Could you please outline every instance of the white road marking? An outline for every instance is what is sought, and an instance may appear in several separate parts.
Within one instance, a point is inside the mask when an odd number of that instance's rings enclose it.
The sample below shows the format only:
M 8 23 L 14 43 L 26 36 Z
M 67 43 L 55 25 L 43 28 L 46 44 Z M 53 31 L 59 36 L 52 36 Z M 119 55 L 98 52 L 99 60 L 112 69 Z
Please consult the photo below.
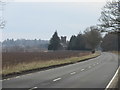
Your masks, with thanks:
M 111 80 L 108 85 L 107 85 L 105 90 L 109 90 L 107 89 L 110 88 L 110 86 L 117 75 L 118 75 L 120 67 L 119 67 L 116 72 L 112 79 Z
M 72 75 L 76 73 L 77 72 L 71 72 L 73 73 L 69 73 Z
M 53 80 L 54 82 L 60 80 L 62 78 L 58 78 Z
M 91 66 L 87 67 L 90 68 L 91 68 Z
M 4 80 L 10 80 L 10 78 L 6 79 Z
M 4 79 L 1 81 L 9 80 L 17 78 L 23 77 L 27 75 L 32 75 L 32 73 L 24 75 L 14 77 L 12 78 Z
M 20 78 L 20 76 L 16 76 L 18 77 L 14 77 L 16 78 Z
M 81 71 L 84 71 L 84 69 L 81 69 Z
M 97 64 L 99 64 L 98 62 Z
M 0 80 L 2 82 L 4 80 Z
M 33 90 L 39 87 L 34 87 L 28 90 Z
M 20 78 L 20 76 L 16 76 L 18 77 L 10 78 L 4 79 L 1 81 L 12 80 L 10 79 Z

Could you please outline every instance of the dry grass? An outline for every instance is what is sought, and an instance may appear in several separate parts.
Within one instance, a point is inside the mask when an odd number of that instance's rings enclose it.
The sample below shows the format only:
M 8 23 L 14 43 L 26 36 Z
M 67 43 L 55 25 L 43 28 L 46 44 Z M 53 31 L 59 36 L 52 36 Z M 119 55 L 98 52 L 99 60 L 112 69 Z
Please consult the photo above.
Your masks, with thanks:
M 38 61 L 40 60 L 36 61 L 36 60 L 31 62 L 26 63 L 22 62 L 24 63 L 19 63 L 13 66 L 13 65 L 8 66 L 4 67 L 3 66 L 2 74 L 5 75 L 16 72 L 21 72 L 22 71 L 35 69 L 39 68 L 48 67 L 49 66 L 63 64 L 73 62 L 84 60 L 90 58 L 95 57 L 99 55 L 99 53 L 96 53 L 94 54 L 85 55 L 81 56 L 71 57 L 63 59 L 57 59 L 42 61 Z
M 111 51 L 111 52 L 116 54 L 119 55 L 120 55 L 120 51 Z
M 2 53 L 2 67 L 5 68 L 3 67 L 18 65 L 18 63 L 30 63 L 34 61 L 34 62 L 38 61 L 37 62 L 41 61 L 39 62 L 43 61 L 45 62 L 46 61 L 53 60 L 57 60 L 55 59 L 59 60 L 67 58 L 76 57 L 78 57 L 90 54 L 90 52 L 86 52 L 74 51 L 56 51 L 54 52 L 6 52 Z

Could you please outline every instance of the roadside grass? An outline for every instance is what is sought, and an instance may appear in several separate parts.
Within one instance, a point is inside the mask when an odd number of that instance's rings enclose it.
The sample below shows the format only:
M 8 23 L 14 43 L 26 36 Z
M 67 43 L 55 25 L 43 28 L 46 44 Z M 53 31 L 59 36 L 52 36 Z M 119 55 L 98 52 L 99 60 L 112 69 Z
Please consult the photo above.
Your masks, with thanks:
M 111 52 L 116 54 L 119 55 L 120 55 L 120 51 L 111 51 Z
M 120 76 L 118 75 L 120 71 L 120 68 L 117 75 L 118 76 L 116 76 L 112 82 L 112 83 L 109 88 L 113 88 L 113 90 L 118 90 L 116 89 L 120 88 L 120 84 L 119 86 L 120 80 Z M 119 61 L 120 51 L 110 51 L 113 53 L 117 55 L 118 55 L 118 59 Z
M 79 57 L 73 57 L 64 59 L 60 59 L 45 61 L 35 61 L 28 63 L 20 63 L 16 65 L 12 66 L 9 66 L 2 68 L 2 75 L 7 75 L 13 73 L 21 73 L 23 71 L 31 70 L 39 68 L 48 67 L 53 65 L 57 65 L 69 63 L 74 62 L 81 61 L 91 58 L 93 58 L 100 55 L 100 53 L 95 53 L 93 54 L 87 55 Z
M 107 89 L 110 88 L 112 89 L 110 90 L 120 90 L 117 88 L 120 88 L 120 84 L 119 86 L 120 80 L 120 75 L 119 77 L 120 68 L 118 68 L 115 74 L 116 74 L 114 78 L 110 79 L 113 81 L 111 83 L 109 82 L 110 83 L 108 87 L 108 88 L 105 89 L 105 90 L 109 90 Z

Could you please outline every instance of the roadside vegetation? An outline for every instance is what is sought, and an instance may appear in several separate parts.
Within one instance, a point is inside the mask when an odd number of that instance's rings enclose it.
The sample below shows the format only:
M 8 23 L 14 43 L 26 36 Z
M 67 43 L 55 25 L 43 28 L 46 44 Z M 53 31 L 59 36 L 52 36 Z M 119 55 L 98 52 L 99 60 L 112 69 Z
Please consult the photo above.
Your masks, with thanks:
M 120 55 L 120 51 L 110 51 L 115 54 Z
M 20 72 L 25 71 L 39 68 L 48 67 L 54 65 L 56 65 L 68 63 L 80 61 L 94 57 L 98 56 L 99 55 L 101 54 L 97 53 L 92 54 L 89 52 L 76 52 L 72 51 L 74 52 L 70 51 L 72 52 L 50 52 L 34 53 L 16 53 L 10 54 L 12 53 L 7 53 L 7 56 L 5 52 L 3 55 L 3 66 L 2 75 L 5 75 L 13 73 L 22 73 Z M 20 57 L 21 57 L 20 59 L 16 59 Z M 42 58 L 44 59 L 41 59 Z

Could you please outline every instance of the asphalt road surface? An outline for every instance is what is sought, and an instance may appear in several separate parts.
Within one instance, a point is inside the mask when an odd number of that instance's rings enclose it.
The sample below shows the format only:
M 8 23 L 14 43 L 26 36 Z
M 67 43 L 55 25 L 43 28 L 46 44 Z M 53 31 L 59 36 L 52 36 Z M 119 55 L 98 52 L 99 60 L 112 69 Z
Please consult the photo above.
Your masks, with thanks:
M 118 67 L 118 56 L 114 54 L 110 53 L 103 52 L 101 55 L 96 58 L 81 62 L 64 66 L 47 70 L 38 72 L 25 75 L 15 77 L 10 79 L 4 80 L 3 79 L 2 84 L 3 88 L 30 88 L 27 90 L 33 90 L 36 88 L 105 88 L 108 84 L 114 75 Z

